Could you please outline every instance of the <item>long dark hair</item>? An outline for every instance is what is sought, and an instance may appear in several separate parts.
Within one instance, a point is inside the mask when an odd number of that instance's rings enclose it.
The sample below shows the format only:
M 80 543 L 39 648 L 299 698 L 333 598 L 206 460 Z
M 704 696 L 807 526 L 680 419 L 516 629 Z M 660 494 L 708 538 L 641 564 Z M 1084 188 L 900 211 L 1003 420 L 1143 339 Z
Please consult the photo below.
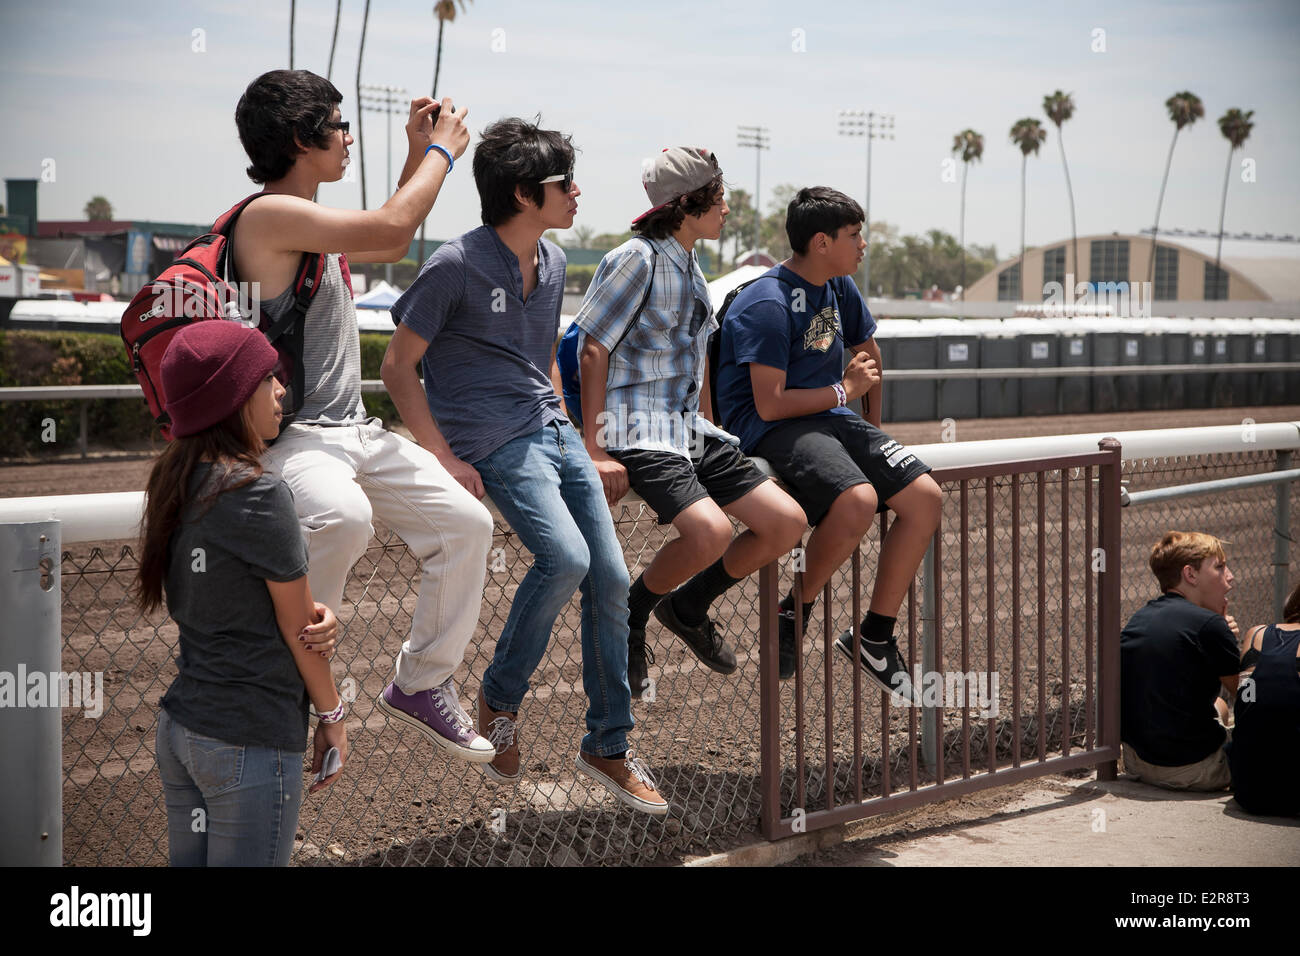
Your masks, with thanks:
M 253 429 L 246 413 L 247 402 L 225 419 L 197 434 L 173 440 L 155 461 L 148 480 L 140 536 L 140 561 L 133 596 L 143 611 L 151 612 L 162 605 L 163 585 L 169 564 L 171 539 L 191 501 L 191 478 L 196 467 L 203 462 L 211 462 L 212 474 L 203 487 L 212 490 L 196 498 L 201 509 L 209 509 L 218 494 L 245 486 L 260 477 L 263 471 L 259 458 L 266 445 Z

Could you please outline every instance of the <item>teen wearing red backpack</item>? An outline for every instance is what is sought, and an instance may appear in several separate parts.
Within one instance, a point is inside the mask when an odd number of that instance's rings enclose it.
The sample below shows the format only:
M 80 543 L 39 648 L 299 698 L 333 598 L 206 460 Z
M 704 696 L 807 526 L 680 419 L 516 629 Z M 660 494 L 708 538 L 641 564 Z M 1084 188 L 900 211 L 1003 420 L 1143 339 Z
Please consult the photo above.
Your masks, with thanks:
M 368 417 L 361 400 L 359 342 L 354 304 L 339 266 L 339 252 L 354 261 L 395 261 L 407 252 L 415 230 L 426 216 L 469 141 L 465 109 L 423 98 L 412 100 L 406 130 L 409 151 L 395 194 L 376 210 L 329 209 L 312 201 L 319 184 L 342 179 L 353 140 L 339 109 L 343 97 L 330 82 L 305 70 L 266 72 L 248 86 L 235 111 L 240 138 L 252 162 L 246 172 L 268 195 L 244 209 L 233 231 L 234 258 L 240 280 L 260 283 L 262 307 L 272 320 L 293 307 L 293 280 L 304 253 L 327 254 L 324 274 L 306 315 L 303 337 L 303 404 L 262 461 L 290 487 L 309 552 L 311 590 L 327 604 L 339 606 L 348 572 L 368 546 L 375 516 L 400 536 L 423 567 L 410 635 L 398 656 L 395 679 L 384 689 L 379 706 L 453 755 L 474 762 L 491 762 L 496 748 L 475 732 L 452 679 L 477 624 L 493 524 L 489 512 L 445 470 L 432 453 L 384 429 L 378 419 Z

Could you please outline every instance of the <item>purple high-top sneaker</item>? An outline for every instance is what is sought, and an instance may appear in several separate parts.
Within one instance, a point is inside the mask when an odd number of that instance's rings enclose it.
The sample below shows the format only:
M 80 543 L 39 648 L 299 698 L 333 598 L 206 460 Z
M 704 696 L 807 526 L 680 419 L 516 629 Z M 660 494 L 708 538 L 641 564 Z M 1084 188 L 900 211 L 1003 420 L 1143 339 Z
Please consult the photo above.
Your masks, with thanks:
M 453 680 L 449 678 L 442 685 L 410 695 L 405 694 L 392 683 L 386 685 L 379 702 L 381 709 L 396 719 L 406 723 L 420 731 L 437 745 L 455 756 L 474 763 L 490 763 L 496 756 L 496 748 L 492 743 L 476 733 L 471 719 L 461 706 Z

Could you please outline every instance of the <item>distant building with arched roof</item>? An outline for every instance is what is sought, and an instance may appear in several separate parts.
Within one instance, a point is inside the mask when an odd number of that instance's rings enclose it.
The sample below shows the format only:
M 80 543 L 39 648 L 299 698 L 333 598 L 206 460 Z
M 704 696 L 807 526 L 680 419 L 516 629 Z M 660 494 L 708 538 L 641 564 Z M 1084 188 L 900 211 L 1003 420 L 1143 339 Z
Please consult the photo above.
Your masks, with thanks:
M 1284 248 L 1290 255 L 1272 257 L 1242 254 L 1243 247 L 1250 246 L 1249 252 L 1264 251 L 1265 244 L 1226 239 L 1219 270 L 1215 271 L 1212 239 L 1196 241 L 1212 250 L 1205 252 L 1182 240 L 1174 241 L 1158 238 L 1151 300 L 1158 301 L 1234 300 L 1239 301 L 1300 301 L 1300 245 Z M 964 297 L 966 302 L 1041 301 L 1064 290 L 1071 265 L 1071 238 L 1025 250 L 1022 285 L 1020 256 L 1005 260 L 970 286 Z M 1078 272 L 1073 285 L 1147 282 L 1153 240 L 1150 236 L 1114 233 L 1078 237 Z

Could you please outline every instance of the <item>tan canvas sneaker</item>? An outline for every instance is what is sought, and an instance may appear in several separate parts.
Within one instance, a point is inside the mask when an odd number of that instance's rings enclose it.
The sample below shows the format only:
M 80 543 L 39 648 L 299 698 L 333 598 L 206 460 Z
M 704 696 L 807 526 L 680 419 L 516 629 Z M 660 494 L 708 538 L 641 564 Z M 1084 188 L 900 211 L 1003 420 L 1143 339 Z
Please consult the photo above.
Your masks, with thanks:
M 480 686 L 477 704 L 477 721 L 479 734 L 492 743 L 496 750 L 496 756 L 490 763 L 478 765 L 489 778 L 501 783 L 512 783 L 520 780 L 520 756 L 517 738 L 517 715 L 493 710 L 487 704 L 483 691 Z
M 616 759 L 604 758 L 581 752 L 576 761 L 577 769 L 602 785 L 628 807 L 653 815 L 666 815 L 669 808 L 668 802 L 658 793 L 654 780 L 647 766 L 629 750 L 623 758 Z

